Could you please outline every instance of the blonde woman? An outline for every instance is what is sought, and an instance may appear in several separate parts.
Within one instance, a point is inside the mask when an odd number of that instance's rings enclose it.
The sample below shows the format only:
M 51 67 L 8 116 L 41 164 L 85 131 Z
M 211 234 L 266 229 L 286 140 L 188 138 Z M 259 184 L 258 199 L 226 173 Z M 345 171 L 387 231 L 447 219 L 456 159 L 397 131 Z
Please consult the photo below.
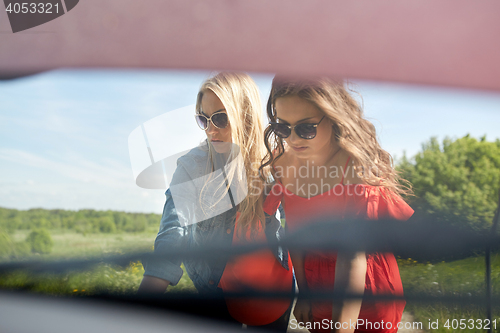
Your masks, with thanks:
M 265 136 L 268 154 L 262 167 L 272 166 L 277 183 L 271 193 L 276 203 L 283 202 L 287 221 L 287 229 L 292 232 L 315 221 L 326 219 L 336 221 L 352 218 L 367 219 L 389 218 L 407 220 L 414 212 L 399 195 L 410 190 L 401 185 L 389 154 L 381 148 L 377 140 L 374 126 L 364 118 L 361 108 L 345 87 L 344 82 L 321 77 L 308 80 L 274 77 L 267 109 L 270 125 L 266 131 Z M 403 295 L 403 290 L 397 263 L 392 253 L 339 252 L 335 253 L 322 251 L 296 252 L 290 250 L 300 292 L 309 291 L 334 291 L 370 295 Z M 300 295 L 294 311 L 295 318 L 312 332 L 396 332 L 405 304 L 401 301 L 369 302 L 356 299 L 336 301 L 312 301 L 301 299 Z
M 206 141 L 180 158 L 169 189 L 166 193 L 166 201 L 158 235 L 155 242 L 155 254 L 168 253 L 174 246 L 178 249 L 193 246 L 223 246 L 253 240 L 265 241 L 270 238 L 275 240 L 281 229 L 280 223 L 264 212 L 263 203 L 264 182 L 259 176 L 259 165 L 266 152 L 264 144 L 261 105 L 258 89 L 253 80 L 246 74 L 222 72 L 206 80 L 202 85 L 197 97 L 195 120 L 208 137 Z M 293 277 L 288 255 L 279 248 L 235 258 L 228 261 L 218 258 L 212 260 L 192 259 L 184 261 L 186 271 L 199 292 L 221 293 L 225 291 L 232 292 L 250 289 L 276 291 L 291 291 L 293 287 Z M 206 311 L 218 312 L 219 317 L 227 314 L 238 321 L 253 326 L 261 326 L 286 331 L 290 309 L 290 300 L 245 300 L 227 299 L 225 308 L 211 308 Z M 168 286 L 177 284 L 183 273 L 179 260 L 157 260 L 145 263 L 145 274 L 138 292 L 164 292 Z M 263 170 L 264 179 L 269 179 L 269 171 Z

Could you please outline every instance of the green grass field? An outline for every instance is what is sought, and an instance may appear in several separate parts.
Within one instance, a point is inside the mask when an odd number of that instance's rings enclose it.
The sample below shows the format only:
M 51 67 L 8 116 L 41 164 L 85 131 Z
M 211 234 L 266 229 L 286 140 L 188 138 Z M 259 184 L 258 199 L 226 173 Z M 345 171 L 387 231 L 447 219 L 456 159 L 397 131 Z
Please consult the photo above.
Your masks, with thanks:
M 122 233 L 108 234 L 104 233 L 88 234 L 77 233 L 73 231 L 63 230 L 49 230 L 54 244 L 52 252 L 44 257 L 52 259 L 61 258 L 89 257 L 110 254 L 115 254 L 152 249 L 157 230 L 157 228 L 151 228 L 145 232 L 137 233 Z M 20 242 L 27 238 L 29 231 L 25 230 L 17 230 L 10 238 L 15 242 Z
M 27 289 L 37 292 L 68 295 L 73 294 L 94 294 L 104 292 L 118 293 L 135 292 L 139 286 L 144 272 L 142 265 L 139 261 L 130 263 L 127 267 L 116 266 L 103 263 L 88 271 L 75 271 L 70 273 L 57 275 L 51 274 L 30 275 L 22 272 L 18 272 L 4 276 L 0 276 L 0 286 L 4 288 Z M 138 233 L 125 233 L 107 234 L 101 233 L 84 235 L 80 233 L 67 231 L 51 230 L 51 235 L 54 245 L 51 253 L 46 255 L 32 254 L 14 258 L 18 260 L 36 259 L 41 260 L 50 260 L 79 258 L 97 258 L 108 255 L 116 255 L 137 252 L 152 251 L 157 228 L 150 228 L 144 232 Z M 169 288 L 169 292 L 188 291 L 195 291 L 193 284 L 185 273 L 183 278 L 177 286 Z M 13 242 L 21 243 L 28 236 L 29 231 L 17 231 L 10 236 Z M 2 258 L 3 262 L 9 259 Z
M 141 262 L 133 262 L 125 267 L 101 264 L 89 271 L 73 272 L 59 275 L 49 274 L 32 275 L 21 272 L 0 276 L 0 287 L 11 289 L 26 289 L 37 292 L 61 295 L 89 295 L 104 292 L 119 293 L 136 292 L 144 272 Z M 483 255 L 456 261 L 433 264 L 416 262 L 411 259 L 398 260 L 405 291 L 412 294 L 425 292 L 435 296 L 444 295 L 484 296 L 485 285 L 484 278 L 485 267 Z M 74 232 L 52 230 L 51 234 L 54 244 L 52 253 L 47 255 L 30 254 L 24 257 L 15 259 L 37 259 L 48 260 L 78 258 L 91 258 L 114 254 L 124 254 L 136 251 L 147 251 L 152 249 L 157 230 L 156 228 L 150 228 L 142 233 L 91 234 L 84 235 Z M 408 303 L 405 309 L 414 315 L 416 321 L 422 322 L 425 331 L 436 332 L 483 332 L 479 329 L 453 329 L 451 320 L 456 319 L 455 325 L 462 319 L 486 319 L 485 309 L 481 307 L 435 304 Z M 500 295 L 500 253 L 492 255 L 492 280 L 495 295 Z M 178 285 L 170 288 L 168 292 L 195 291 L 193 284 L 185 273 Z M 28 231 L 17 231 L 10 235 L 13 242 L 23 243 Z M 429 319 L 432 323 L 439 319 L 439 328 L 435 330 L 428 330 Z M 496 308 L 497 328 L 496 332 L 500 332 L 500 311 Z M 443 327 L 448 319 L 450 320 L 450 329 Z M 474 328 L 478 327 L 478 323 L 474 321 Z M 4 257 L 4 261 L 9 259 Z
M 404 287 L 406 293 L 416 294 L 420 292 L 424 292 L 433 296 L 462 296 L 469 297 L 485 295 L 485 260 L 483 255 L 455 261 L 434 264 L 426 263 L 418 263 L 410 259 L 404 260 L 398 260 Z M 428 328 L 429 321 L 434 322 L 438 321 L 438 328 L 427 330 L 431 332 L 483 332 L 479 327 L 481 322 L 476 319 L 486 319 L 486 307 L 457 304 L 436 304 L 408 303 L 405 309 L 414 315 L 416 321 L 422 322 L 424 328 Z M 500 297 L 500 253 L 492 254 L 492 285 L 494 294 Z M 497 306 L 493 314 L 496 321 L 496 332 L 500 332 L 500 310 Z M 461 319 L 463 319 L 462 323 L 466 323 L 466 329 L 459 329 Z M 445 327 L 447 320 L 450 328 Z M 469 320 L 474 319 L 474 324 Z

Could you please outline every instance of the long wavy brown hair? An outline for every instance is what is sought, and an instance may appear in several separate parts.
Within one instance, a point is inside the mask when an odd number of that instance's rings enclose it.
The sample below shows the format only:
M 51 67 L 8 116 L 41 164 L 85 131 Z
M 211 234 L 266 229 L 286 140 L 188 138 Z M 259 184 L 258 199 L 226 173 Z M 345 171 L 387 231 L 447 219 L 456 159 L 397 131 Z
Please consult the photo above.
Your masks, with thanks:
M 411 195 L 411 184 L 399 176 L 398 172 L 394 169 L 392 157 L 388 152 L 382 149 L 377 139 L 375 127 L 371 122 L 364 118 L 364 114 L 361 106 L 349 92 L 346 82 L 323 77 L 303 79 L 276 76 L 273 81 L 271 90 L 267 105 L 267 114 L 270 121 L 277 122 L 275 103 L 278 98 L 289 96 L 297 96 L 306 100 L 321 110 L 332 122 L 335 135 L 333 139 L 337 141 L 338 145 L 350 155 L 358 175 L 366 184 L 377 186 L 381 189 L 387 189 L 390 197 L 394 194 L 399 195 Z M 264 136 L 267 153 L 261 164 L 261 170 L 271 166 L 284 154 L 283 140 L 275 135 L 269 125 L 265 131 Z M 270 171 L 274 173 L 274 167 Z

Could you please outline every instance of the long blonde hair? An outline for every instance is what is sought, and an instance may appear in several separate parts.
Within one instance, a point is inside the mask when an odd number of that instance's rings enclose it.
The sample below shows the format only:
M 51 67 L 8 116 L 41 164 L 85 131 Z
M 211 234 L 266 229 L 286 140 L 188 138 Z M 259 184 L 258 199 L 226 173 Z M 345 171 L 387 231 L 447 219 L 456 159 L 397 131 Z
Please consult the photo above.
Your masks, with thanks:
M 264 142 L 263 111 L 259 91 L 257 86 L 250 76 L 244 73 L 221 72 L 206 80 L 202 85 L 197 96 L 196 111 L 201 114 L 201 102 L 204 92 L 210 90 L 219 98 L 226 110 L 231 128 L 232 143 L 238 147 L 243 161 L 248 193 L 238 207 L 239 216 L 238 223 L 239 230 L 249 229 L 255 231 L 259 222 L 265 220 L 262 202 L 265 181 L 259 177 L 259 166 L 266 153 Z M 228 184 L 232 183 L 233 178 L 243 176 L 238 174 L 237 170 L 233 167 L 227 173 Z M 269 178 L 269 168 L 262 171 L 265 179 Z
M 278 98 L 288 96 L 297 96 L 306 100 L 321 110 L 332 122 L 335 136 L 332 140 L 336 140 L 338 145 L 351 156 L 358 175 L 366 184 L 389 190 L 389 194 L 404 195 L 411 195 L 411 185 L 405 180 L 400 178 L 393 166 L 393 160 L 390 154 L 382 149 L 377 139 L 374 125 L 364 117 L 363 110 L 359 104 L 348 91 L 345 82 L 322 77 L 321 78 L 301 79 L 281 77 L 276 76 L 273 80 L 272 86 L 267 106 L 267 114 L 270 121 L 275 122 L 276 118 L 275 103 Z M 284 151 L 283 139 L 276 137 L 269 126 L 265 132 L 265 143 L 267 150 L 267 154 L 261 166 L 263 168 L 273 165 L 275 161 L 283 155 Z

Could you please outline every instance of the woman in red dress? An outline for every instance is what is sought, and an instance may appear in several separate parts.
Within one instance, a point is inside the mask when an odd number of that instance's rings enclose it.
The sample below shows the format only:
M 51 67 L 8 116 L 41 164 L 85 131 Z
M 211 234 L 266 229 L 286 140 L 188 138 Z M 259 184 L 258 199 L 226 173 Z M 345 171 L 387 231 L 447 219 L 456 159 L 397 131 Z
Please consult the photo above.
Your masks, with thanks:
M 414 212 L 399 195 L 412 191 L 402 184 L 392 165 L 392 158 L 378 143 L 374 126 L 364 118 L 361 107 L 346 89 L 345 83 L 324 78 L 301 80 L 276 77 L 273 81 L 267 109 L 270 125 L 266 130 L 265 137 L 268 154 L 261 167 L 271 165 L 277 182 L 270 195 L 277 206 L 281 200 L 284 206 L 288 232 L 292 232 L 320 219 L 341 220 L 347 217 L 375 220 L 381 218 L 408 219 Z M 300 291 L 335 291 L 368 295 L 403 295 L 403 289 L 396 260 L 392 253 L 338 252 L 312 251 L 304 252 L 290 251 L 298 285 Z M 328 301 L 312 301 L 301 299 L 300 294 L 294 313 L 300 325 L 291 321 L 291 325 L 303 326 L 314 332 L 396 332 L 404 309 L 405 301 L 363 301 L 359 299 L 351 299 Z

